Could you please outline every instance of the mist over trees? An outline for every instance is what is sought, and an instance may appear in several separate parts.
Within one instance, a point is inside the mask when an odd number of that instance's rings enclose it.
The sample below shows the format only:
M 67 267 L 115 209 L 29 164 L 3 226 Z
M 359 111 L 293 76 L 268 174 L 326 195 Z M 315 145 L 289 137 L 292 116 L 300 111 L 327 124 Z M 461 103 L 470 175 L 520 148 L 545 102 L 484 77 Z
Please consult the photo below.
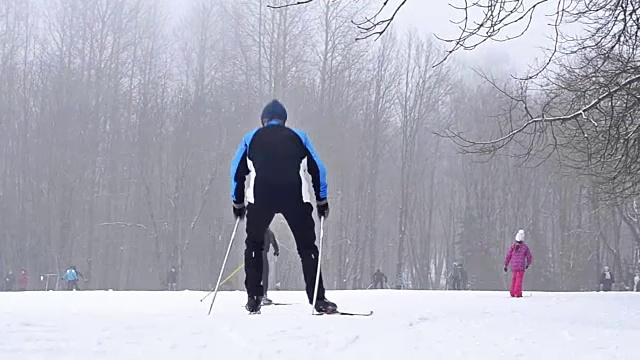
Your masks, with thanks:
M 323 272 L 327 289 L 367 288 L 377 267 L 392 279 L 403 276 L 413 289 L 441 289 L 452 262 L 464 262 L 473 289 L 505 289 L 502 260 L 518 229 L 525 229 L 535 260 L 526 285 L 539 290 L 594 290 L 602 267 L 607 264 L 623 282 L 636 267 L 640 243 L 639 154 L 637 40 L 631 36 L 638 26 L 636 8 L 625 8 L 627 17 L 612 13 L 609 20 L 632 19 L 617 33 L 598 28 L 607 36 L 622 35 L 607 48 L 594 37 L 577 50 L 566 40 L 563 54 L 535 79 L 515 80 L 497 68 L 482 78 L 447 56 L 447 44 L 427 35 L 389 30 L 375 42 L 354 41 L 362 32 L 350 22 L 377 10 L 360 2 L 317 0 L 304 6 L 268 8 L 286 1 L 248 0 L 200 0 L 174 23 L 157 0 L 3 0 L 0 6 L 0 271 L 27 269 L 31 275 L 59 272 L 74 263 L 88 279 L 85 289 L 160 289 L 170 265 L 178 267 L 180 288 L 208 289 L 217 277 L 233 225 L 230 196 L 230 161 L 243 133 L 258 126 L 261 109 L 272 97 L 282 100 L 289 113 L 288 125 L 306 130 L 327 167 L 331 213 L 325 228 Z M 281 244 L 281 252 L 270 279 L 288 289 L 302 289 L 302 278 L 292 236 L 279 215 L 271 225 Z M 241 264 L 242 230 L 233 248 L 227 274 Z M 240 275 L 225 288 L 243 289 Z

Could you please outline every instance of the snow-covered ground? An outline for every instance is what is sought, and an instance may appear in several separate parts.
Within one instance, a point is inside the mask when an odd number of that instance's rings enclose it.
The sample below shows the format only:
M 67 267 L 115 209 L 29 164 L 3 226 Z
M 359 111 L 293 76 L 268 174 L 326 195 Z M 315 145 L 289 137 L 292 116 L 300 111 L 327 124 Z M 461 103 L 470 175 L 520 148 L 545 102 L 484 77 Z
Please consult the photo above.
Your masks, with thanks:
M 305 359 L 394 359 L 546 359 L 640 359 L 640 293 L 533 293 L 532 297 L 511 300 L 506 292 L 458 292 L 370 290 L 365 291 L 329 291 L 327 296 L 345 311 L 375 311 L 372 317 L 311 316 L 302 292 L 270 292 L 273 301 L 296 302 L 290 306 L 274 306 L 263 308 L 262 315 L 248 316 L 244 309 L 245 295 L 241 292 L 224 292 L 219 295 L 211 315 L 207 316 L 210 298 L 201 303 L 202 292 L 104 292 L 100 291 L 0 293 L 0 360 L 41 359 L 87 360 L 100 359 L 175 359 L 180 360 Z

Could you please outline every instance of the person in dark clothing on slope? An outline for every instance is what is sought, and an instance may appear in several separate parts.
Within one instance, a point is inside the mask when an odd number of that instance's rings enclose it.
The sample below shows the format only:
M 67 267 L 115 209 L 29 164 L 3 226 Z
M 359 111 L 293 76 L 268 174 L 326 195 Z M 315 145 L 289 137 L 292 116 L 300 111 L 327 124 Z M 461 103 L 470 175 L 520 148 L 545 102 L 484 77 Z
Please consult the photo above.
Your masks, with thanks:
M 168 273 L 166 281 L 167 285 L 167 290 L 172 291 L 176 291 L 177 289 L 177 269 L 173 265 Z
M 463 290 L 467 289 L 467 273 L 462 264 L 460 263 L 453 263 L 453 269 L 449 277 L 450 289 L 457 290 Z
M 373 288 L 376 289 L 378 288 L 383 289 L 385 284 L 387 283 L 387 279 L 386 274 L 382 273 L 380 269 L 377 269 L 375 273 L 372 276 L 372 280 Z
M 600 278 L 600 287 L 601 291 L 603 291 L 607 292 L 612 290 L 612 287 L 615 282 L 615 279 L 613 274 L 610 270 L 608 266 L 605 266 Z
M 5 277 L 4 280 L 4 290 L 7 291 L 13 291 L 14 283 L 15 285 L 16 280 L 15 273 L 14 275 L 13 271 L 9 271 Z
M 277 100 L 272 100 L 263 110 L 261 117 L 262 127 L 249 132 L 242 140 L 232 161 L 231 168 L 231 193 L 234 217 L 241 219 L 246 218 L 246 234 L 244 258 L 245 270 L 245 286 L 249 297 L 245 308 L 250 312 L 259 312 L 264 294 L 263 279 L 263 257 L 265 233 L 275 215 L 279 213 L 283 215 L 293 233 L 298 253 L 301 259 L 308 300 L 312 304 L 318 260 L 318 249 L 315 243 L 316 239 L 313 212 L 306 175 L 310 175 L 315 196 L 317 213 L 320 218 L 327 218 L 329 211 L 326 176 L 326 170 L 305 132 L 286 127 L 287 113 L 283 105 Z M 320 273 L 315 310 L 320 313 L 333 313 L 337 311 L 337 305 L 325 299 L 325 291 Z M 245 177 L 250 176 L 248 188 L 245 193 Z
M 450 285 L 449 289 L 454 290 L 462 290 L 463 288 L 463 268 L 462 270 L 460 264 L 454 262 L 453 264 L 453 268 L 449 276 L 449 281 Z
M 265 234 L 264 240 L 263 263 L 263 282 L 264 294 L 262 300 L 262 305 L 271 305 L 273 304 L 272 300 L 267 297 L 268 286 L 269 280 L 269 270 L 268 253 L 272 244 L 274 249 L 273 255 L 277 257 L 279 256 L 279 246 L 276 238 L 274 233 L 268 228 Z

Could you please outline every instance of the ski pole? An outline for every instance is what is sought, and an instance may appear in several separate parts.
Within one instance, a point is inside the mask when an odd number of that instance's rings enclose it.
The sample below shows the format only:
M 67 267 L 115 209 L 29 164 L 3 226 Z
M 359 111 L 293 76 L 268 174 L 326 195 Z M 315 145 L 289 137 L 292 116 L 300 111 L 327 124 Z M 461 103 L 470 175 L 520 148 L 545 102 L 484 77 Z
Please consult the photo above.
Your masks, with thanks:
M 324 225 L 324 217 L 320 217 L 320 231 L 318 251 L 319 252 L 318 256 L 318 260 L 316 276 L 315 282 L 313 299 L 312 308 L 312 316 L 315 312 L 315 308 L 318 289 L 319 283 L 321 263 L 322 253 L 322 247 L 324 231 L 323 229 Z
M 209 310 L 208 315 L 210 315 L 215 301 L 220 284 L 223 273 L 234 239 L 239 225 L 240 219 L 241 218 L 237 218 L 235 224 L 229 243 L 223 262 L 219 275 L 216 286 L 213 293 L 214 294 Z
M 239 271 L 244 267 L 244 263 L 243 263 L 237 268 L 228 276 L 220 283 L 220 286 L 224 285 L 227 281 L 231 278 Z M 214 292 L 214 290 L 210 290 L 207 295 L 200 300 L 200 302 L 204 301 L 207 298 Z
M 243 268 L 245 264 L 243 263 L 237 268 L 227 277 L 220 283 L 220 286 L 224 285 L 228 280 L 232 278 L 235 274 Z

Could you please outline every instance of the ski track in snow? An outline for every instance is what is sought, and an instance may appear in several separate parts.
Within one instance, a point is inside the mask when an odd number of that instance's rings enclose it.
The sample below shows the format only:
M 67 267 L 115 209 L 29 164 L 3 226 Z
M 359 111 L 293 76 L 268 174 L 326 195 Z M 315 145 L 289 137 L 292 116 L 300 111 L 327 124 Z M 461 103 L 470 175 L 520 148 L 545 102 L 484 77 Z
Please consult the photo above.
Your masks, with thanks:
M 200 303 L 203 292 L 119 292 L 105 291 L 0 293 L 0 360 L 173 359 L 183 360 L 296 359 L 492 359 L 638 359 L 637 342 L 640 336 L 640 293 L 533 293 L 532 297 L 511 300 L 506 292 L 365 290 L 361 291 L 329 291 L 327 296 L 345 311 L 375 311 L 372 317 L 312 316 L 310 306 L 304 303 L 304 292 L 270 292 L 277 302 L 296 302 L 296 305 L 263 307 L 261 315 L 248 316 L 242 306 L 246 299 L 242 291 L 219 293 L 211 316 L 207 316 L 210 298 Z

